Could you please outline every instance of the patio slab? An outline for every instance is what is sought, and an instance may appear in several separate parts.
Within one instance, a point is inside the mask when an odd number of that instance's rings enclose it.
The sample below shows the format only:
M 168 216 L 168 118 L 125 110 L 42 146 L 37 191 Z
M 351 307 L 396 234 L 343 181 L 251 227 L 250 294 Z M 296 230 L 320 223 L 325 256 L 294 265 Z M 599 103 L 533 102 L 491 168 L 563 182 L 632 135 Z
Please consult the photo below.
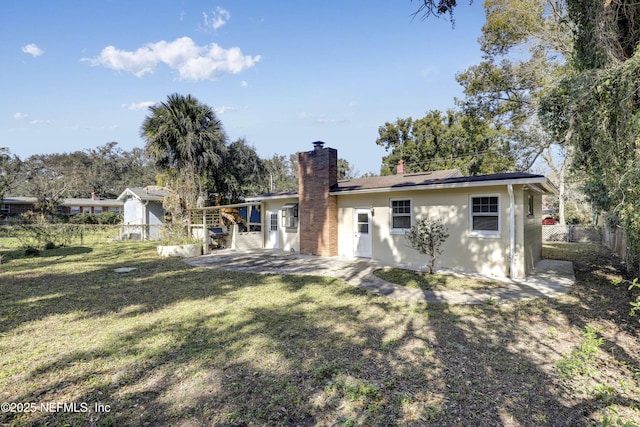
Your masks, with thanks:
M 187 259 L 186 262 L 193 266 L 266 274 L 316 275 L 336 278 L 363 289 L 395 299 L 432 303 L 465 304 L 482 304 L 488 301 L 503 303 L 542 297 L 555 297 L 568 293 L 575 280 L 572 261 L 542 260 L 525 280 L 513 280 L 501 278 L 488 278 L 494 280 L 500 280 L 506 282 L 503 287 L 486 290 L 452 291 L 432 291 L 409 288 L 384 281 L 373 274 L 375 270 L 386 266 L 375 261 L 359 258 L 326 257 L 307 255 L 277 250 L 264 249 L 248 251 L 220 250 L 208 255 Z

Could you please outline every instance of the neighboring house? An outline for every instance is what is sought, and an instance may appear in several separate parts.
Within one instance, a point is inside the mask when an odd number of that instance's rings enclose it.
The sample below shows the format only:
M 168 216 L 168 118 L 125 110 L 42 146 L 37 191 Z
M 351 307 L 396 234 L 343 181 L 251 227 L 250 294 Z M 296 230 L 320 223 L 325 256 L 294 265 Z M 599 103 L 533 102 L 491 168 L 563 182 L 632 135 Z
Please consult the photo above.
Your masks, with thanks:
M 338 181 L 337 176 L 337 151 L 316 142 L 313 151 L 298 153 L 299 169 L 299 190 L 297 194 L 269 194 L 248 198 L 247 202 L 261 202 L 264 214 L 264 246 L 319 255 L 370 258 L 394 265 L 423 266 L 427 259 L 409 246 L 404 234 L 419 218 L 427 216 L 442 219 L 450 236 L 443 245 L 444 252 L 438 260 L 436 267 L 503 277 L 524 278 L 541 258 L 542 246 L 542 194 L 554 194 L 558 191 L 544 176 L 518 172 L 464 177 L 458 170 L 405 174 L 399 164 L 400 174 Z
M 113 199 L 105 199 L 93 194 L 91 198 L 67 198 L 63 200 L 59 207 L 59 211 L 64 214 L 77 214 L 81 213 L 98 214 L 105 212 L 110 212 L 122 214 L 124 204 L 121 200 Z
M 58 207 L 58 211 L 63 214 L 76 214 L 83 213 L 98 214 L 104 212 L 122 213 L 123 209 L 123 202 L 115 199 L 104 199 L 94 195 L 90 198 L 64 198 Z M 6 197 L 0 201 L 0 214 L 8 216 L 13 216 L 36 211 L 35 205 L 38 199 L 34 197 Z
M 139 187 L 127 188 L 118 196 L 117 200 L 123 202 L 124 206 L 123 212 L 124 216 L 125 233 L 131 239 L 154 240 L 159 239 L 162 228 L 164 215 L 163 202 L 164 198 L 169 195 L 169 191 L 165 188 L 156 186 L 148 186 L 143 188 Z
M 5 197 L 4 199 L 0 199 L 0 215 L 14 216 L 34 211 L 37 200 L 35 197 Z

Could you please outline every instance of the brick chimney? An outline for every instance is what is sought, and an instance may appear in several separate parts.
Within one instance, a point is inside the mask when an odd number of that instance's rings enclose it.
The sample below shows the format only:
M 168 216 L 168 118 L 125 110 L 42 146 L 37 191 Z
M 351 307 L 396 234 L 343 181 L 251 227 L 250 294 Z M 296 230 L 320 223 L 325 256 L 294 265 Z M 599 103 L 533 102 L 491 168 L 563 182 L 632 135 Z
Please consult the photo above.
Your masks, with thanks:
M 397 167 L 396 174 L 401 175 L 405 174 L 405 168 L 404 161 L 401 159 L 397 165 Z
M 329 196 L 330 189 L 337 185 L 338 170 L 337 165 L 337 150 L 330 148 L 324 148 L 324 141 L 315 141 L 313 151 L 298 153 L 299 201 L 298 213 L 299 217 L 300 247 L 300 252 L 326 256 L 336 256 L 338 252 L 337 235 L 337 196 Z

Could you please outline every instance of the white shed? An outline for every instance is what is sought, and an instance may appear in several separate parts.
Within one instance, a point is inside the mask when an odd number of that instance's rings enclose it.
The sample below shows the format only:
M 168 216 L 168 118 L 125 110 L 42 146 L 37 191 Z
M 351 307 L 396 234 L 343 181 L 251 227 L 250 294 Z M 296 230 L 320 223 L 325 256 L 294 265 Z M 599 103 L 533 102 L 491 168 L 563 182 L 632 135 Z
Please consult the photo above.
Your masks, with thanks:
M 153 186 L 148 186 L 143 188 L 139 187 L 126 188 L 123 192 L 117 199 L 124 202 L 124 219 L 125 233 L 130 239 L 153 240 L 159 239 L 164 217 L 163 201 L 165 197 L 169 195 L 169 190 L 163 187 Z

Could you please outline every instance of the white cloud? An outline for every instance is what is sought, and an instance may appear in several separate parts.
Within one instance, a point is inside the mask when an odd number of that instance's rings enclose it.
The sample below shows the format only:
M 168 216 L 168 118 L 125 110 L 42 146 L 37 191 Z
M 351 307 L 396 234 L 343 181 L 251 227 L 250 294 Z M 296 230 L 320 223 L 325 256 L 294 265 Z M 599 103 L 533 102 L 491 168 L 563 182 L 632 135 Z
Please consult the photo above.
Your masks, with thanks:
M 52 120 L 32 119 L 27 122 L 31 125 L 36 125 L 49 124 L 55 122 Z M 23 120 L 27 119 L 30 115 L 20 112 L 15 112 L 12 117 L 16 120 Z
M 242 82 L 241 80 L 240 87 L 242 87 L 243 88 L 248 87 L 248 82 L 243 80 Z
M 203 11 L 204 25 L 206 29 L 210 27 L 216 30 L 223 26 L 230 19 L 231 15 L 227 10 L 217 7 L 215 11 L 211 11 L 211 15 L 210 15 Z
M 44 52 L 43 50 L 39 48 L 36 44 L 28 44 L 24 46 L 23 45 L 22 50 L 23 52 L 31 55 L 35 57 L 41 56 Z
M 233 112 L 239 110 L 235 107 L 227 106 L 221 106 L 223 107 L 218 107 L 214 109 L 215 113 L 220 115 L 225 113 L 228 112 Z
M 152 106 L 157 105 L 158 103 L 154 101 L 142 101 L 144 102 L 140 102 L 131 104 L 122 104 L 122 108 L 126 108 L 129 110 L 137 111 L 141 110 L 145 110 Z
M 181 37 L 172 42 L 162 41 L 155 43 L 150 43 L 134 51 L 128 51 L 120 50 L 113 46 L 108 46 L 103 49 L 99 57 L 93 58 L 83 58 L 83 61 L 89 62 L 92 66 L 103 66 L 118 71 L 128 71 L 139 77 L 153 73 L 160 64 L 165 64 L 170 68 L 178 71 L 180 79 L 187 80 L 215 80 L 220 74 L 227 73 L 236 74 L 254 66 L 262 58 L 258 56 L 244 56 L 238 46 L 226 50 L 215 43 L 207 46 L 197 46 L 190 37 Z

